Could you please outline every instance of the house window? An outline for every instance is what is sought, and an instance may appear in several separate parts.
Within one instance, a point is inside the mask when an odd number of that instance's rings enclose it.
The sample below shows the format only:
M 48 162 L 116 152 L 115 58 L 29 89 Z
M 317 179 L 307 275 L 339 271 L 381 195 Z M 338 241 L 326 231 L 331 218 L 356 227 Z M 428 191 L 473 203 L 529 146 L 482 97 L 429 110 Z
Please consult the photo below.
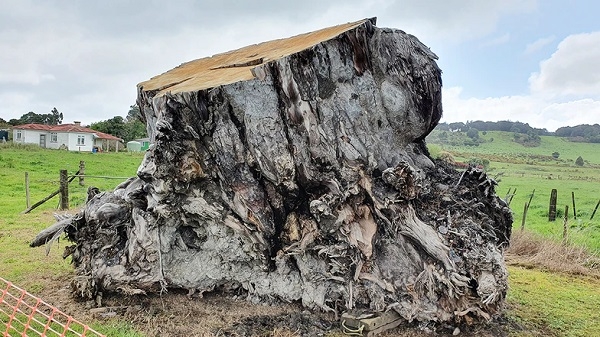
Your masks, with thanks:
M 78 135 L 77 141 L 77 145 L 80 146 L 85 145 L 85 136 L 83 135 Z
M 50 142 L 52 143 L 56 143 L 57 141 L 57 133 L 53 132 L 49 135 L 51 136 L 50 138 Z
M 17 130 L 16 135 L 16 140 L 21 140 L 22 138 L 22 132 L 19 130 Z

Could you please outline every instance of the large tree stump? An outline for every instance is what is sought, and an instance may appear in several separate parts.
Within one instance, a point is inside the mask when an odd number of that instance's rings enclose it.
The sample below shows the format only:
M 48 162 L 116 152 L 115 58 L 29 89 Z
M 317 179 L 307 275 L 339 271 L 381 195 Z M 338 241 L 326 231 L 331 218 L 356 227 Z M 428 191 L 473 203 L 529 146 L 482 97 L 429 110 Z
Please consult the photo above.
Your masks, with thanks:
M 92 298 L 103 291 L 119 291 L 130 294 L 176 287 L 200 293 L 213 290 L 234 291 L 256 302 L 299 301 L 308 308 L 339 312 L 352 310 L 377 312 L 394 310 L 407 320 L 469 322 L 488 319 L 502 306 L 507 290 L 507 275 L 502 252 L 508 244 L 512 220 L 509 208 L 494 193 L 495 182 L 473 167 L 461 173 L 429 158 L 424 139 L 441 118 L 441 72 L 435 62 L 436 56 L 414 37 L 399 30 L 376 28 L 372 18 L 286 39 L 273 41 L 187 63 L 138 85 L 138 101 L 153 143 L 138 171 L 138 177 L 121 184 L 112 192 L 90 191 L 88 203 L 65 230 L 75 245 L 69 248 L 78 275 L 74 284 L 79 295 Z

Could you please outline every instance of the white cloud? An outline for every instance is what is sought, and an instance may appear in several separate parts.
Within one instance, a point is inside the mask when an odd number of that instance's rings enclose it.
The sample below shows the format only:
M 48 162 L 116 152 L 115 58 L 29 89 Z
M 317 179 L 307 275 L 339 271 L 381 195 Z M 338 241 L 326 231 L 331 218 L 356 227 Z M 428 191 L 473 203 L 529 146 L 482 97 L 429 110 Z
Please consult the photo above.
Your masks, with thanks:
M 502 17 L 513 14 L 528 13 L 534 11 L 538 4 L 538 0 L 512 0 L 496 1 L 462 0 L 429 1 L 419 0 L 399 1 L 389 0 L 387 8 L 383 7 L 379 9 L 380 22 L 385 26 L 397 27 L 417 36 L 424 42 L 439 41 L 458 43 L 464 41 L 480 38 L 496 31 L 499 22 Z
M 555 53 L 548 59 L 541 62 L 539 72 L 532 74 L 529 80 L 532 93 L 553 96 L 570 96 L 581 97 L 587 95 L 595 97 L 600 97 L 600 32 L 594 32 L 581 34 L 571 35 L 564 39 L 559 45 Z
M 555 40 L 555 36 L 550 36 L 542 38 L 541 38 L 527 45 L 524 52 L 525 55 L 529 55 L 534 53 L 540 50 Z
M 517 96 L 490 97 L 483 99 L 461 97 L 462 88 L 457 87 L 443 89 L 443 98 L 444 116 L 442 121 L 449 122 L 462 122 L 478 120 L 489 121 L 509 120 L 527 123 L 534 127 L 543 128 L 553 131 L 562 126 L 572 126 L 580 124 L 591 124 L 600 123 L 600 101 L 589 98 L 563 102 L 550 101 L 538 96 L 527 95 Z

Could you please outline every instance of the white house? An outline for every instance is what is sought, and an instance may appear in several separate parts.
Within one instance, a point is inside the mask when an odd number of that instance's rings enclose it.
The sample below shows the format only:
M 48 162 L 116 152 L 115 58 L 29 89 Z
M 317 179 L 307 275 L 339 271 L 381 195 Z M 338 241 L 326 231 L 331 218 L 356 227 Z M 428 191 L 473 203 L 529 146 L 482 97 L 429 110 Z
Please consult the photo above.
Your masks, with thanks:
M 81 126 L 80 121 L 73 124 L 50 125 L 34 124 L 26 124 L 13 127 L 13 143 L 22 143 L 37 144 L 41 147 L 54 149 L 65 148 L 71 151 L 87 151 L 91 152 L 95 148 L 99 150 L 107 151 L 110 144 L 114 144 L 116 151 L 119 147 L 119 143 L 124 141 L 117 137 Z

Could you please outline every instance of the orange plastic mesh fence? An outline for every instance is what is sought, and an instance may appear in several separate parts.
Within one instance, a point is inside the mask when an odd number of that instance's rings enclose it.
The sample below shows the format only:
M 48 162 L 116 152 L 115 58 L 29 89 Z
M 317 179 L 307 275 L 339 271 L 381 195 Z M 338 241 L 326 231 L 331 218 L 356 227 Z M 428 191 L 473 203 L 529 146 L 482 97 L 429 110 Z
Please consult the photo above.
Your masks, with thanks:
M 106 337 L 88 326 L 78 321 L 37 297 L 18 287 L 0 277 L 0 331 L 3 337 L 30 336 L 57 336 L 61 337 L 72 336 L 84 336 L 93 337 L 97 336 Z

